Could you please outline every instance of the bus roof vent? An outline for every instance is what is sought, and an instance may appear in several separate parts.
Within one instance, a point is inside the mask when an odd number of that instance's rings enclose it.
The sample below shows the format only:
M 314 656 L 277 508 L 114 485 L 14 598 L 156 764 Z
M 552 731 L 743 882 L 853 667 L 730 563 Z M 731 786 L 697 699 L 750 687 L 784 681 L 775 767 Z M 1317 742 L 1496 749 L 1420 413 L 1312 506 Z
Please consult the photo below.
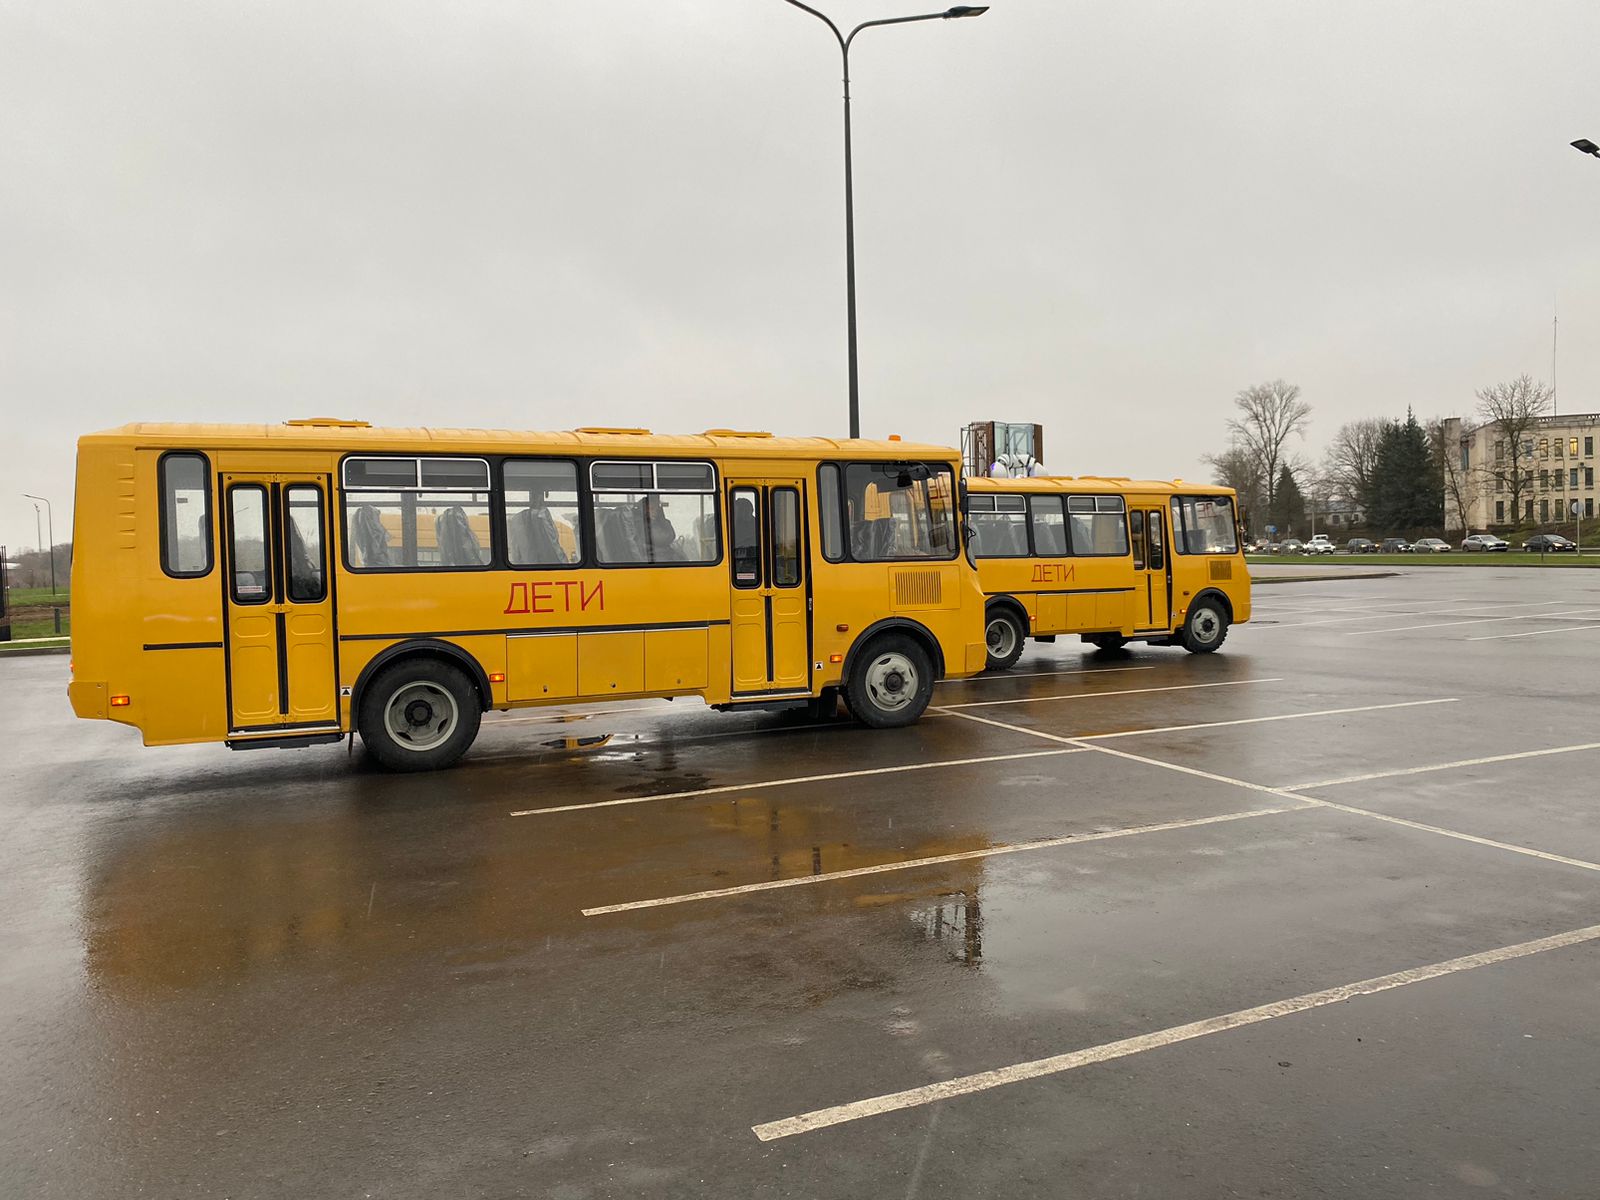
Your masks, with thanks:
M 649 436 L 651 431 L 642 428 L 604 427 L 580 427 L 574 432 L 587 435 L 616 435 Z
M 706 430 L 703 436 L 712 437 L 771 439 L 773 435 L 767 431 L 749 431 L 719 428 Z
M 285 425 L 296 427 L 370 428 L 370 423 L 364 420 L 350 419 L 331 417 L 311 417 L 284 421 Z

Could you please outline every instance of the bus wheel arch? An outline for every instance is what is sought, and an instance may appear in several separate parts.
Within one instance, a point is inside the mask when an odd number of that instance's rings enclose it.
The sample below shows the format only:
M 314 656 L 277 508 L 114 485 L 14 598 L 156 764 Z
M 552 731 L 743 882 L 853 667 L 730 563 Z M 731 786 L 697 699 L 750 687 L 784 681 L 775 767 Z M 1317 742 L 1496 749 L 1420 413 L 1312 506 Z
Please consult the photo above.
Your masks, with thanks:
M 985 635 L 988 652 L 987 669 L 993 671 L 1008 670 L 1020 657 L 1030 626 L 1025 609 L 1011 596 L 1001 596 L 988 602 L 985 614 Z
M 1198 594 L 1190 604 L 1182 627 L 1177 639 L 1186 650 L 1197 654 L 1214 652 L 1222 645 L 1232 620 L 1232 607 L 1223 593 L 1213 589 L 1208 589 Z
M 477 661 L 457 646 L 432 641 L 400 643 L 377 656 L 363 671 L 352 693 L 351 723 L 369 753 L 387 770 L 412 772 L 440 769 L 454 764 L 476 740 L 482 713 L 491 707 L 487 679 Z
M 937 640 L 926 628 L 910 620 L 892 618 L 871 625 L 857 639 L 848 653 L 843 674 L 846 705 L 855 719 L 873 728 L 891 728 L 912 724 L 923 714 L 930 700 L 934 683 L 944 672 Z

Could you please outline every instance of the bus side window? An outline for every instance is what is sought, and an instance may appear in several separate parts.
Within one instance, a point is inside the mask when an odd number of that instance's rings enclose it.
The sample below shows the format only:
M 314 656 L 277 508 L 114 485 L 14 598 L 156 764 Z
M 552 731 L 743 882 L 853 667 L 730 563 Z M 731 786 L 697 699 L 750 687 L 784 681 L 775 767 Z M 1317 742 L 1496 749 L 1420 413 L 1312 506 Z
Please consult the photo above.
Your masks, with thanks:
M 734 488 L 731 494 L 730 524 L 733 582 L 735 587 L 745 589 L 761 587 L 761 544 L 758 511 L 758 492 L 752 488 Z
M 158 468 L 160 499 L 160 547 L 162 568 L 168 575 L 183 578 L 201 577 L 210 573 L 212 562 L 212 547 L 210 509 L 209 466 L 204 456 L 191 453 L 168 453 L 161 458 Z
M 1146 568 L 1147 554 L 1144 519 L 1146 514 L 1141 510 L 1133 510 L 1129 515 L 1130 534 L 1132 543 L 1135 570 L 1142 570 Z
M 1029 498 L 1035 557 L 1065 556 L 1068 552 L 1061 496 L 1034 496 Z

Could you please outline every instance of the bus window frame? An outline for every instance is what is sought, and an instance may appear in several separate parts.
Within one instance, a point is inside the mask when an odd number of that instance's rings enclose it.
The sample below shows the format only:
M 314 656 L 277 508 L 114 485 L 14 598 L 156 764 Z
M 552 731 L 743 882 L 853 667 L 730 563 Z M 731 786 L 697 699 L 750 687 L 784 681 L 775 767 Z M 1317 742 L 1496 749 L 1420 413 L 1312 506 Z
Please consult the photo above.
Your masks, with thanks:
M 244 608 L 270 604 L 277 601 L 278 582 L 276 537 L 277 533 L 270 485 L 255 479 L 246 479 L 227 485 L 224 494 L 227 523 L 227 596 L 234 606 Z M 244 492 L 259 493 L 262 531 L 263 572 L 266 586 L 258 597 L 244 598 L 238 589 L 237 537 L 234 495 Z
M 1074 558 L 1125 559 L 1131 558 L 1132 547 L 1128 519 L 1129 508 L 1126 496 L 1121 494 L 1095 493 L 1062 493 L 1063 509 L 1068 547 L 1068 556 Z M 1074 510 L 1071 505 L 1072 500 L 1089 500 L 1094 502 L 1094 507 L 1088 511 L 1088 516 L 1121 515 L 1124 549 L 1114 552 L 1100 552 L 1079 549 L 1073 533 L 1072 516 L 1085 515 L 1083 510 Z M 1118 508 L 1100 508 L 1100 500 L 1116 500 Z
M 209 457 L 201 451 L 178 449 L 163 452 L 157 460 L 158 536 L 158 552 L 161 569 L 169 578 L 181 580 L 200 579 L 209 576 L 216 563 L 216 524 L 214 517 L 216 498 L 213 492 L 213 476 Z M 207 536 L 204 541 L 207 562 L 203 571 L 176 571 L 169 569 L 168 562 L 170 535 L 167 518 L 167 504 L 166 473 L 168 460 L 174 457 L 186 457 L 198 459 L 203 467 L 203 491 L 206 501 L 206 512 L 202 522 Z
M 581 459 L 580 519 L 584 522 L 586 538 L 585 555 L 580 564 L 569 564 L 569 569 L 581 568 L 607 572 L 646 569 L 709 569 L 719 567 L 727 560 L 724 531 L 723 475 L 715 461 L 703 458 L 675 458 L 668 455 L 632 458 L 590 457 Z M 714 558 L 702 561 L 670 561 L 627 563 L 609 563 L 600 561 L 596 525 L 597 509 L 593 498 L 597 494 L 638 494 L 641 490 L 628 488 L 593 488 L 592 472 L 594 465 L 650 465 L 652 482 L 656 479 L 656 463 L 691 464 L 710 467 L 712 474 L 712 490 L 646 487 L 642 492 L 664 495 L 711 495 L 715 551 Z
M 934 563 L 955 561 L 962 557 L 960 518 L 956 505 L 955 483 L 960 472 L 949 463 L 940 459 L 861 459 L 857 460 L 837 460 L 841 468 L 840 499 L 844 517 L 843 524 L 846 558 L 841 560 L 864 565 L 878 565 L 888 563 Z M 952 527 L 951 545 L 948 553 L 936 555 L 888 556 L 868 559 L 857 558 L 854 552 L 855 531 L 849 518 L 848 493 L 849 467 L 908 468 L 918 466 L 928 469 L 929 475 L 919 482 L 929 485 L 935 473 L 949 473 L 951 479 L 949 520 Z M 924 493 L 925 507 L 931 514 L 932 504 L 932 490 L 930 486 Z
M 1244 539 L 1240 536 L 1239 507 L 1236 497 L 1223 494 L 1176 493 L 1172 496 L 1168 506 L 1173 526 L 1173 551 L 1186 557 L 1229 558 L 1240 555 Z M 1191 551 L 1187 549 L 1189 531 L 1187 505 L 1199 501 L 1226 502 L 1232 511 L 1231 524 L 1235 543 L 1234 550 L 1200 551 Z
M 493 520 L 491 524 L 497 539 L 496 552 L 493 560 L 497 569 L 521 572 L 531 572 L 586 569 L 598 565 L 591 562 L 593 529 L 586 498 L 589 494 L 584 460 L 574 456 L 550 455 L 506 454 L 491 460 L 491 481 Z M 544 564 L 516 564 L 510 560 L 509 516 L 506 497 L 505 472 L 509 464 L 531 462 L 571 465 L 575 473 L 573 490 L 576 497 L 578 556 L 576 561 Z
M 987 500 L 995 505 L 989 515 L 1000 515 L 999 503 L 1000 499 L 1015 499 L 1021 506 L 1014 512 L 1022 517 L 1024 549 L 1020 552 L 999 554 L 989 553 L 980 554 L 974 551 L 974 556 L 977 560 L 998 559 L 1003 560 L 1039 557 L 1034 551 L 1032 515 L 1026 493 L 985 493 L 980 496 L 969 497 L 969 506 L 973 501 Z M 972 523 L 972 516 L 970 510 L 966 518 L 975 534 L 977 525 Z
M 843 472 L 838 461 L 828 460 L 817 463 L 817 495 L 819 522 L 818 547 L 822 558 L 829 563 L 841 563 L 850 561 L 850 553 L 848 527 L 848 511 L 844 496 Z M 842 552 L 836 555 L 828 553 L 827 536 L 827 516 L 825 509 L 829 488 L 823 481 L 823 473 L 830 468 L 833 472 L 833 501 L 839 541 L 838 549 Z
M 477 454 L 408 454 L 349 452 L 338 460 L 339 565 L 350 574 L 361 575 L 479 573 L 508 569 L 504 564 L 504 522 L 496 517 L 496 497 L 504 494 L 495 470 L 496 462 L 506 456 L 491 457 Z M 487 561 L 476 565 L 404 565 L 381 567 L 356 567 L 350 562 L 349 513 L 351 496 L 368 495 L 402 495 L 408 492 L 415 494 L 483 494 L 487 496 L 487 514 L 489 518 L 490 553 Z M 417 487 L 359 487 L 352 489 L 345 484 L 347 465 L 353 459 L 370 459 L 390 461 L 414 461 L 417 465 Z M 421 482 L 421 464 L 424 459 L 454 459 L 475 461 L 484 464 L 487 474 L 486 487 L 422 487 Z M 518 570 L 539 568 L 513 568 Z

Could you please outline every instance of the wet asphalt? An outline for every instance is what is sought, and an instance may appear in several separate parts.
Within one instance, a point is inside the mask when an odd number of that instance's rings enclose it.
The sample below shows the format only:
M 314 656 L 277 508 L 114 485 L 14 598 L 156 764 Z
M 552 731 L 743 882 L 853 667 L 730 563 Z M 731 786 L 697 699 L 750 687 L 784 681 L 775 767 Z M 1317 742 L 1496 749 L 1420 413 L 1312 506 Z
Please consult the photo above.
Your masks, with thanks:
M 1582 1196 L 1600 1187 L 1600 940 L 1588 940 L 888 1112 L 864 1106 L 837 1125 L 762 1141 L 755 1126 L 1004 1068 L 1600 924 L 1600 748 L 1600 701 L 1600 571 L 1430 568 L 1389 578 L 1259 586 L 1256 620 L 1209 658 L 1145 648 L 1109 657 L 1070 643 L 1031 646 L 1012 674 L 942 685 L 927 719 L 905 732 L 711 712 L 683 701 L 491 715 L 470 758 L 443 775 L 385 776 L 343 747 L 237 753 L 211 746 L 146 751 L 128 729 L 72 720 L 63 657 L 0 660 L 9 762 L 0 785 L 5 870 L 0 875 L 0 1195 L 86 1197 Z M 605 746 L 568 750 L 562 739 L 608 735 Z M 752 885 L 890 868 L 763 890 Z

